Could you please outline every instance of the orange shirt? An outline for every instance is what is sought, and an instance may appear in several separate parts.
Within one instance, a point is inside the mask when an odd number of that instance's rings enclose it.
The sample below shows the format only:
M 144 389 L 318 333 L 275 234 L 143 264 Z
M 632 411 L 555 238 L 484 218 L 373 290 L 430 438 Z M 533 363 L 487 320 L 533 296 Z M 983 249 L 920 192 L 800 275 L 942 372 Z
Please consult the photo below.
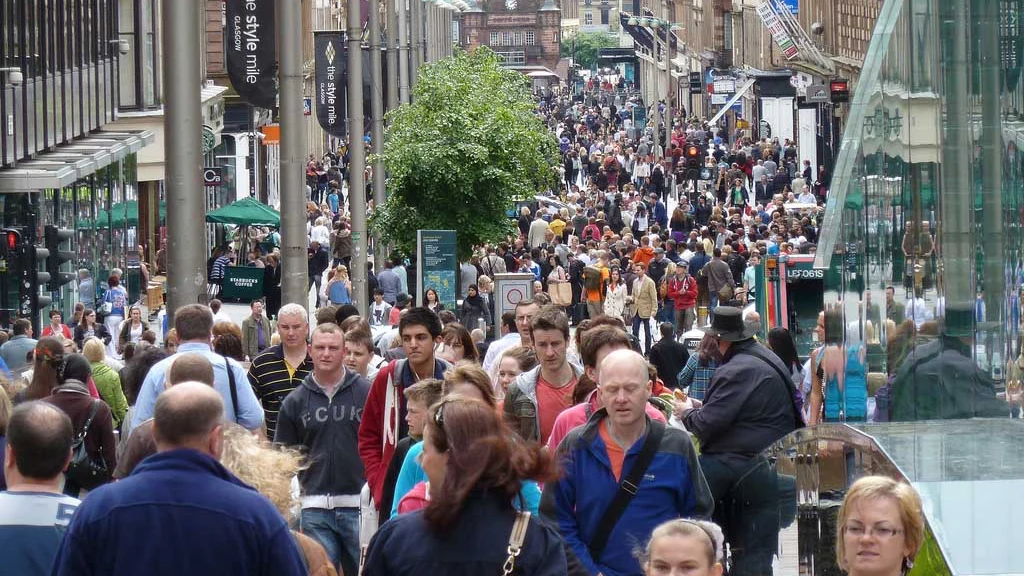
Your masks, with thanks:
M 597 266 L 601 271 L 601 288 L 597 290 L 587 290 L 587 300 L 591 302 L 598 302 L 603 300 L 604 296 L 604 288 L 609 280 L 610 278 L 610 270 L 604 266 Z
M 622 471 L 626 450 L 620 446 L 611 436 L 610 432 L 608 431 L 606 419 L 602 419 L 599 423 L 599 433 L 605 445 L 608 458 L 616 481 L 620 481 L 622 475 Z
M 556 387 L 546 381 L 539 374 L 536 389 L 540 430 L 540 443 L 545 445 L 551 433 L 557 416 L 563 411 L 573 405 L 573 395 L 578 379 L 574 376 L 570 382 L 561 387 Z

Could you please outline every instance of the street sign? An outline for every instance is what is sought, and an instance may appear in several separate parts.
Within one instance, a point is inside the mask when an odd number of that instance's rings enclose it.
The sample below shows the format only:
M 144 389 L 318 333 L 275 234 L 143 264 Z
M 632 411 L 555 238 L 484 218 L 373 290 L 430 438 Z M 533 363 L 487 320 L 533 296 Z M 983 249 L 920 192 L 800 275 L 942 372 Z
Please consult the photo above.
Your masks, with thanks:
M 723 105 L 727 103 L 728 99 L 728 94 L 722 94 L 716 93 L 711 95 L 710 102 L 713 105 Z
M 202 172 L 203 176 L 203 182 L 204 186 L 220 186 L 222 182 L 222 167 L 204 167 Z
M 735 79 L 731 78 L 721 78 L 715 80 L 713 84 L 713 90 L 715 94 L 723 94 L 734 93 L 736 90 L 736 86 Z
M 827 103 L 831 101 L 831 96 L 829 88 L 823 84 L 814 84 L 806 87 L 806 103 Z
M 699 72 L 689 72 L 689 94 L 701 94 L 703 90 L 702 78 L 702 74 Z

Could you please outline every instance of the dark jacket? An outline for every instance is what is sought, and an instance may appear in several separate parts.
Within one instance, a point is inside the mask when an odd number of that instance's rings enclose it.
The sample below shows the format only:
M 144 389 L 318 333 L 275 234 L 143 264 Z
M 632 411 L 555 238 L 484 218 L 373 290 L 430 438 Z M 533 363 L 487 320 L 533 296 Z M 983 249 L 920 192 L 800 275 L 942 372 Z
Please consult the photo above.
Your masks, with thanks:
M 95 323 L 93 330 L 93 336 L 103 341 L 105 345 L 110 344 L 111 336 L 104 324 L 100 323 Z M 77 346 L 81 349 L 85 340 L 87 329 L 84 322 L 82 322 L 75 326 L 73 333 L 73 339 Z
M 363 576 L 474 576 L 500 574 L 507 557 L 508 542 L 516 514 L 508 499 L 496 494 L 472 491 L 464 502 L 454 526 L 445 534 L 434 533 L 426 524 L 422 511 L 401 515 L 387 522 L 377 531 L 369 545 Z M 537 518 L 531 517 L 521 552 L 515 560 L 515 574 L 526 576 L 562 576 L 566 574 L 566 560 L 562 540 L 553 529 Z
M 461 306 L 459 314 L 459 321 L 470 331 L 478 327 L 478 323 L 479 319 L 483 319 L 486 326 L 491 325 L 490 315 L 487 304 L 479 294 L 474 298 L 465 298 Z
M 59 408 L 67 414 L 71 420 L 75 436 L 81 434 L 89 412 L 94 402 L 98 402 L 98 408 L 86 434 L 85 445 L 89 455 L 95 462 L 101 459 L 111 471 L 116 465 L 116 443 L 113 432 L 113 417 L 109 406 L 103 401 L 92 398 L 85 384 L 76 380 L 68 380 L 65 384 L 55 389 L 51 395 L 43 399 Z
M 177 449 L 156 454 L 143 461 L 130 476 L 116 483 L 106 485 L 90 493 L 75 512 L 51 572 L 54 576 L 75 576 L 84 574 L 172 576 L 210 574 L 229 576 L 304 576 L 306 572 L 300 553 L 283 518 L 266 498 L 240 481 L 211 456 L 189 449 Z M 139 527 L 160 525 L 160 538 L 154 538 L 154 532 Z
M 785 381 L 768 363 L 744 351 L 755 349 L 770 360 L 784 374 L 790 373 L 775 354 L 752 338 L 739 342 L 733 343 L 724 357 L 723 364 L 716 369 L 704 398 L 703 406 L 683 413 L 683 423 L 700 441 L 702 454 L 713 454 L 745 460 L 756 455 L 777 440 L 795 429 L 794 408 L 790 382 Z
M 329 399 L 316 382 L 312 373 L 304 379 L 302 385 L 291 392 L 281 405 L 274 441 L 278 444 L 303 447 L 313 463 L 299 474 L 303 495 L 358 495 L 365 481 L 363 465 L 358 454 L 358 431 L 370 386 L 369 380 L 359 374 L 346 370 L 345 378 Z
M 971 348 L 956 338 L 942 337 L 918 346 L 911 351 L 897 373 L 890 393 L 892 397 L 891 421 L 913 421 L 947 419 L 963 419 L 979 417 L 1005 417 L 1009 412 L 1009 404 L 997 397 L 994 381 L 988 373 L 978 367 L 973 358 Z
M 655 367 L 659 377 L 666 386 L 673 388 L 678 388 L 677 376 L 686 364 L 690 356 L 685 345 L 672 338 L 663 338 L 651 347 L 649 354 L 649 360 Z M 696 282 L 691 280 L 695 287 Z

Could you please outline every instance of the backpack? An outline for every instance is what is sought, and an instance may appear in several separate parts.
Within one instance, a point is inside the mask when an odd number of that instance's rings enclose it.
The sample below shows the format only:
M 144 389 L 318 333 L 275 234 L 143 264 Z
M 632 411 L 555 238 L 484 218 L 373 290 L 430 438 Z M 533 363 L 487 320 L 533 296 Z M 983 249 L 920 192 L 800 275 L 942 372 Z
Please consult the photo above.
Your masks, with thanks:
M 584 286 L 587 291 L 601 290 L 602 277 L 602 273 L 600 268 L 593 266 L 585 266 L 583 272 L 583 280 Z

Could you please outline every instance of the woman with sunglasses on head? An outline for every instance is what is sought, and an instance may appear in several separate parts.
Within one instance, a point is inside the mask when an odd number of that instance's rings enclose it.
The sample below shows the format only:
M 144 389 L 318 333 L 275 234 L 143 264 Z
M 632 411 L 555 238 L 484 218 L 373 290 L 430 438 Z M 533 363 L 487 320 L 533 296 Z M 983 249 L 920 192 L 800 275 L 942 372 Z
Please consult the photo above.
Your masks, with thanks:
M 902 576 L 908 573 L 924 538 L 924 521 L 920 497 L 910 485 L 882 476 L 866 476 L 854 482 L 847 493 L 838 514 L 837 525 L 836 557 L 840 568 L 850 576 Z
M 517 441 L 508 431 L 494 407 L 483 402 L 456 395 L 446 398 L 429 411 L 424 432 L 423 466 L 430 481 L 430 501 L 424 510 L 402 515 L 384 524 L 371 540 L 363 572 L 363 576 L 443 576 L 498 574 L 511 562 L 515 569 L 503 572 L 526 576 L 561 576 L 567 571 L 564 549 L 559 534 L 538 519 L 517 513 L 512 504 L 526 479 L 549 480 L 553 475 L 552 457 L 537 444 Z M 522 535 L 517 554 L 511 554 L 516 534 Z

